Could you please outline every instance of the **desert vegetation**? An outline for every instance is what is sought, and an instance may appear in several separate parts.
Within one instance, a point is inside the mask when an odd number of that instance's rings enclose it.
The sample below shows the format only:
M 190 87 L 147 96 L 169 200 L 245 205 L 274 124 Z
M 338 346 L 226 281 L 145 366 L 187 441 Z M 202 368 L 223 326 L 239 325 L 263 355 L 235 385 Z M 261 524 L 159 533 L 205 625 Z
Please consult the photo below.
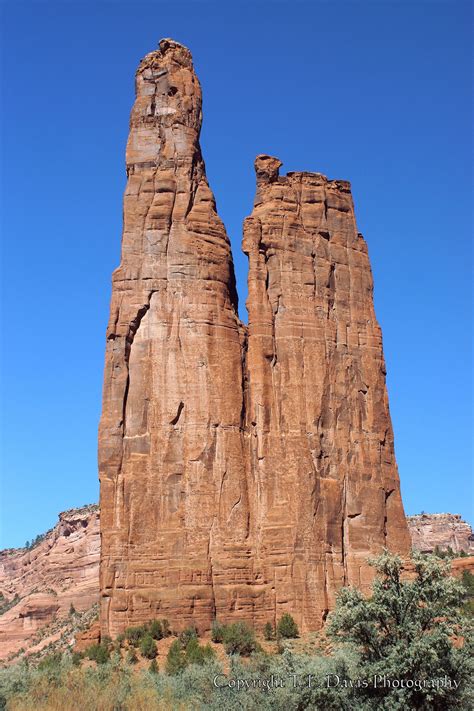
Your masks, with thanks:
M 472 623 L 466 604 L 472 597 L 472 575 L 468 574 L 460 582 L 449 575 L 448 564 L 435 556 L 414 555 L 410 577 L 404 578 L 401 559 L 386 552 L 372 561 L 377 573 L 370 598 L 364 598 L 356 588 L 342 588 L 323 635 L 312 649 L 306 644 L 290 614 L 285 614 L 275 623 L 269 622 L 260 630 L 254 630 L 242 621 L 227 625 L 215 621 L 209 639 L 201 639 L 195 627 L 173 635 L 166 620 L 153 620 L 142 626 L 129 628 L 115 640 L 105 638 L 81 653 L 56 651 L 34 663 L 26 657 L 19 663 L 0 670 L 0 708 L 12 711 L 72 711 L 79 709 L 107 711 L 174 710 L 273 710 L 298 711 L 305 709 L 379 711 L 472 709 Z

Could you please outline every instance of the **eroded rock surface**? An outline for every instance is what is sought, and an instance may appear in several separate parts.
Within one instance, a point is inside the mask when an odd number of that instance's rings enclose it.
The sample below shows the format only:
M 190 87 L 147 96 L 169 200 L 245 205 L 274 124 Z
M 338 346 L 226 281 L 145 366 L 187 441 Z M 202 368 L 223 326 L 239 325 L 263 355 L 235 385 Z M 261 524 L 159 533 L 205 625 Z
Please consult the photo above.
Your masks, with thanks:
M 276 610 L 296 610 L 305 627 L 316 628 L 334 605 L 334 594 L 341 585 L 352 584 L 366 589 L 373 576 L 365 558 L 384 547 L 405 552 L 410 545 L 401 501 L 386 388 L 381 332 L 375 317 L 372 294 L 373 284 L 366 243 L 357 230 L 349 183 L 314 173 L 293 172 L 279 178 L 280 160 L 263 154 L 256 159 L 257 192 L 253 214 L 245 221 L 243 247 L 249 258 L 248 335 L 246 429 L 249 435 L 249 455 L 255 490 L 252 535 L 265 578 L 273 583 Z
M 366 245 L 357 231 L 349 184 L 308 172 L 279 177 L 280 160 L 264 155 L 256 160 L 257 192 L 255 208 L 244 229 L 244 250 L 249 256 L 249 330 L 239 322 L 230 244 L 209 187 L 199 145 L 201 92 L 188 49 L 171 40 L 165 40 L 139 64 L 126 158 L 127 168 L 121 265 L 114 274 L 104 380 L 103 411 L 99 436 L 102 543 L 101 574 L 101 630 L 110 636 L 153 616 L 169 618 L 175 628 L 192 623 L 207 630 L 215 616 L 223 621 L 246 619 L 259 626 L 289 610 L 303 630 L 320 628 L 340 586 L 347 582 L 367 586 L 372 575 L 364 559 L 384 546 L 403 552 L 409 551 L 409 538 L 401 502 L 386 389 L 381 334 L 373 311 L 372 280 Z
M 216 577 L 221 584 L 219 606 L 232 607 L 241 558 L 248 556 L 248 494 L 243 442 L 242 347 L 244 332 L 237 315 L 237 300 L 229 240 L 212 196 L 198 142 L 201 125 L 201 91 L 188 49 L 171 40 L 161 40 L 160 49 L 146 56 L 136 73 L 136 100 L 132 111 L 126 157 L 128 181 L 124 199 L 124 219 L 121 266 L 114 272 L 110 323 L 108 329 L 102 417 L 99 438 L 99 466 L 101 483 L 102 559 L 101 568 L 102 628 L 113 636 L 128 624 L 158 615 L 206 626 L 216 613 Z
M 68 617 L 72 605 L 78 613 L 87 610 L 99 601 L 99 590 L 100 530 L 98 506 L 91 505 L 80 509 L 74 509 L 60 514 L 58 523 L 40 542 L 30 549 L 9 549 L 0 551 L 0 591 L 4 612 L 0 616 L 0 660 L 22 648 L 31 649 L 33 640 L 42 629 L 56 619 Z
M 457 514 L 442 513 L 436 514 L 423 514 L 407 517 L 408 524 L 412 540 L 413 548 L 422 552 L 432 552 L 437 548 L 441 551 L 445 551 L 450 547 L 455 554 L 463 552 L 474 556 L 474 536 L 471 526 Z

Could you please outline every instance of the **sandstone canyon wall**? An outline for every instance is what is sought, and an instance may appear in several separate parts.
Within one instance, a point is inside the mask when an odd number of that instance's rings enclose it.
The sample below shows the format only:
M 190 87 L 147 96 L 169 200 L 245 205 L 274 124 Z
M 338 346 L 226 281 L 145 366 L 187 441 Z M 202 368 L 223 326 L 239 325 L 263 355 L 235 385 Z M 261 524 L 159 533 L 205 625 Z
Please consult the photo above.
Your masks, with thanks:
M 432 552 L 437 548 L 441 551 L 445 551 L 450 547 L 454 553 L 465 553 L 469 555 L 474 555 L 474 536 L 471 526 L 457 514 L 442 513 L 434 514 L 423 513 L 418 515 L 406 517 L 412 541 L 413 548 L 425 553 Z
M 100 534 L 98 505 L 92 505 L 78 509 L 74 509 L 60 514 L 58 524 L 44 535 L 40 543 L 30 548 L 0 550 L 0 595 L 5 611 L 0 612 L 0 660 L 24 647 L 29 651 L 40 641 L 35 639 L 42 629 L 54 621 L 67 618 L 72 604 L 78 613 L 88 610 L 99 601 L 99 580 Z M 49 639 L 43 638 L 40 645 L 48 644 Z
M 280 161 L 267 155 L 256 158 L 257 193 L 253 215 L 245 221 L 243 247 L 249 258 L 249 328 L 240 323 L 230 244 L 207 181 L 199 144 L 201 121 L 201 92 L 188 49 L 171 40 L 161 40 L 160 49 L 146 56 L 139 66 L 126 155 L 127 172 L 121 264 L 114 274 L 110 320 L 108 328 L 102 415 L 99 434 L 102 551 L 100 580 L 102 633 L 113 636 L 127 626 L 155 616 L 168 617 L 175 627 L 193 623 L 205 630 L 215 617 L 223 621 L 245 619 L 259 626 L 289 610 L 303 630 L 320 628 L 341 584 L 367 585 L 372 577 L 365 558 L 385 546 L 406 553 L 410 545 L 400 494 L 386 390 L 381 334 L 374 316 L 371 274 L 366 245 L 356 227 L 349 183 L 310 173 L 279 174 Z

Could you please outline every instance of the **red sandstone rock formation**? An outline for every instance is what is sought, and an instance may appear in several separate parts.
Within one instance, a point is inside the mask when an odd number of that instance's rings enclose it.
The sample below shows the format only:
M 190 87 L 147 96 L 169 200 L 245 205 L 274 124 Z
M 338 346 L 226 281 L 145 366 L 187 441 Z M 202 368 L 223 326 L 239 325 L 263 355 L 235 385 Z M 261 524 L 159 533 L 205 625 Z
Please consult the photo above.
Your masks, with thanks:
M 241 558 L 248 560 L 248 492 L 243 448 L 242 367 L 243 330 L 237 315 L 237 300 L 229 240 L 216 210 L 214 197 L 208 185 L 199 145 L 201 122 L 201 91 L 188 49 L 171 40 L 161 40 L 160 49 L 146 56 L 136 73 L 136 100 L 132 111 L 126 157 L 128 181 L 124 201 L 124 221 L 121 264 L 114 274 L 111 313 L 108 329 L 102 417 L 99 436 L 99 467 L 101 484 L 102 554 L 101 566 L 102 629 L 113 636 L 129 624 L 157 615 L 206 626 L 216 613 L 216 580 L 223 576 L 219 606 L 232 607 L 236 580 Z
M 341 585 L 352 584 L 367 589 L 373 575 L 365 560 L 384 546 L 404 552 L 410 547 L 402 507 L 385 382 L 381 332 L 375 317 L 372 295 L 373 285 L 366 243 L 357 230 L 349 182 L 328 179 L 321 174 L 294 172 L 279 178 L 280 160 L 262 154 L 256 160 L 257 192 L 253 214 L 245 221 L 243 247 L 249 258 L 248 390 L 245 425 L 250 437 L 250 460 L 257 493 L 251 531 L 266 580 L 273 582 L 276 609 L 296 612 L 304 627 L 318 628 L 334 604 L 334 594 Z
M 3 597 L 2 602 L 6 610 L 0 617 L 0 660 L 23 647 L 30 649 L 32 641 L 39 631 L 54 620 L 68 617 L 71 603 L 79 613 L 90 608 L 99 600 L 99 568 L 100 546 L 99 514 L 97 505 L 60 513 L 58 524 L 32 549 L 8 549 L 0 552 L 0 593 Z
M 450 547 L 454 553 L 466 553 L 474 556 L 474 535 L 471 527 L 467 522 L 463 521 L 460 515 L 444 513 L 434 514 L 423 514 L 407 517 L 409 529 L 411 535 L 413 548 L 422 552 L 432 552 L 438 547 L 440 551 L 445 551 Z
M 198 139 L 201 123 L 201 94 L 188 49 L 171 40 L 162 40 L 160 49 L 146 56 L 138 68 L 127 152 L 127 171 L 121 265 L 114 275 L 105 369 L 103 408 L 99 437 L 102 537 L 101 578 L 101 631 L 113 636 L 127 626 L 154 616 L 170 618 L 174 627 L 194 623 L 206 630 L 215 616 L 222 620 L 246 619 L 259 626 L 289 610 L 303 630 L 320 627 L 339 587 L 347 582 L 367 586 L 372 575 L 364 559 L 384 546 L 407 553 L 410 543 L 401 502 L 388 407 L 380 330 L 373 311 L 371 272 L 365 242 L 357 232 L 349 184 L 309 173 L 277 174 L 281 161 L 264 155 L 256 159 L 257 195 L 254 212 L 245 222 L 244 249 L 249 256 L 249 332 L 239 321 L 230 245 L 207 182 Z

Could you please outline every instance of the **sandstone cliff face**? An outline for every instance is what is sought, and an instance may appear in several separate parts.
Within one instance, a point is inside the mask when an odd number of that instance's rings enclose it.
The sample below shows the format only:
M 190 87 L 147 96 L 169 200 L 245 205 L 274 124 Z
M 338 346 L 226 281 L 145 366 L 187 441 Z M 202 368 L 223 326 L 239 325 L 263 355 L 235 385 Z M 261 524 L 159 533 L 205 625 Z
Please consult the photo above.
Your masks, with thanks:
M 413 548 L 422 552 L 433 552 L 437 546 L 440 550 L 445 551 L 450 547 L 454 553 L 466 553 L 474 556 L 474 536 L 471 526 L 457 514 L 441 513 L 439 514 L 423 514 L 407 517 L 407 521 L 412 541 Z
M 372 295 L 373 285 L 366 243 L 357 230 L 349 182 L 328 179 L 318 173 L 292 173 L 279 178 L 280 160 L 263 154 L 256 159 L 257 192 L 253 214 L 245 221 L 243 247 L 249 258 L 248 383 L 246 425 L 250 438 L 250 458 L 257 496 L 253 533 L 266 578 L 274 583 L 276 607 L 297 610 L 309 628 L 318 627 L 334 604 L 334 592 L 342 585 L 369 586 L 372 575 L 365 558 L 384 547 L 406 552 L 409 544 L 400 493 L 386 389 L 381 333 L 375 317 Z
M 249 256 L 249 329 L 239 322 L 230 244 L 207 182 L 198 140 L 201 123 L 201 92 L 188 49 L 171 40 L 162 40 L 159 50 L 146 56 L 138 68 L 127 152 L 127 171 L 121 265 L 114 274 L 104 380 L 103 411 L 99 435 L 99 465 L 101 484 L 101 632 L 114 636 L 126 626 L 154 616 L 168 617 L 176 627 L 193 623 L 206 630 L 216 616 L 220 620 L 247 619 L 258 626 L 290 610 L 303 630 L 319 628 L 332 605 L 336 590 L 344 583 L 367 585 L 371 575 L 364 558 L 386 546 L 407 553 L 409 541 L 400 495 L 385 383 L 381 336 L 373 311 L 371 274 L 365 242 L 357 232 L 349 184 L 305 172 L 278 177 L 279 161 L 266 155 L 258 157 L 256 206 L 244 229 L 244 250 Z
M 6 610 L 0 617 L 0 660 L 23 647 L 29 649 L 36 634 L 53 620 L 68 617 L 71 603 L 78 612 L 90 609 L 99 600 L 99 574 L 100 540 L 99 514 L 97 505 L 60 513 L 58 524 L 46 534 L 42 541 L 30 549 L 8 549 L 0 552 L 0 590 Z

